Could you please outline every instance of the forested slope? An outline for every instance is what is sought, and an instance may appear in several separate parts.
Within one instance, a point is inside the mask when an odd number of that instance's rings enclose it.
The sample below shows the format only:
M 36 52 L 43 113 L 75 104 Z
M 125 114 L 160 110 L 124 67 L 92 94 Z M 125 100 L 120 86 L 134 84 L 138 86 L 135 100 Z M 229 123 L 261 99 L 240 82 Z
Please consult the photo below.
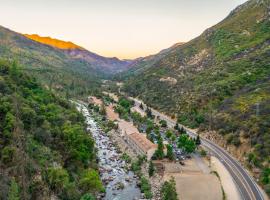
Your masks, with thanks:
M 52 199 L 54 195 L 61 199 L 80 199 L 84 195 L 90 194 L 94 195 L 103 189 L 99 176 L 96 170 L 97 166 L 94 142 L 90 135 L 86 131 L 84 125 L 84 118 L 68 101 L 54 95 L 54 94 L 40 86 L 36 79 L 22 72 L 17 66 L 15 62 L 4 61 L 0 60 L 0 171 L 0 199 Z
M 36 42 L 20 34 L 0 26 L 0 57 L 3 59 L 8 59 L 17 61 L 23 69 L 34 75 L 41 82 L 47 87 L 60 93 L 67 93 L 67 95 L 82 95 L 90 92 L 98 86 L 101 73 L 89 63 L 85 61 L 71 58 L 70 56 L 61 50 L 47 45 Z
M 129 94 L 140 98 L 153 107 L 177 117 L 179 122 L 190 127 L 199 127 L 201 131 L 214 130 L 224 137 L 227 143 L 241 148 L 242 144 L 250 145 L 244 156 L 247 165 L 253 169 L 261 169 L 261 181 L 265 186 L 266 190 L 270 193 L 270 123 L 270 32 L 270 0 L 250 0 L 234 10 L 220 23 L 206 30 L 203 34 L 187 43 L 171 50 L 167 55 L 150 66 L 144 72 L 130 77 L 125 83 L 124 90 Z

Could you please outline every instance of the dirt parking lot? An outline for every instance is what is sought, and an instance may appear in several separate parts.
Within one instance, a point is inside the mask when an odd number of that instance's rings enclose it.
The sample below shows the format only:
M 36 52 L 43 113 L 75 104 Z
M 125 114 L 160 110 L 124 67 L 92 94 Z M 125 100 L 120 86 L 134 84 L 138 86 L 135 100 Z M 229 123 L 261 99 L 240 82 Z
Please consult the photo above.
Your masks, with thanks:
M 220 183 L 217 177 L 213 174 L 190 174 L 180 173 L 174 174 L 166 173 L 164 177 L 165 180 L 169 180 L 171 176 L 173 176 L 176 182 L 176 188 L 178 195 L 179 199 L 184 200 L 222 200 L 222 192 Z

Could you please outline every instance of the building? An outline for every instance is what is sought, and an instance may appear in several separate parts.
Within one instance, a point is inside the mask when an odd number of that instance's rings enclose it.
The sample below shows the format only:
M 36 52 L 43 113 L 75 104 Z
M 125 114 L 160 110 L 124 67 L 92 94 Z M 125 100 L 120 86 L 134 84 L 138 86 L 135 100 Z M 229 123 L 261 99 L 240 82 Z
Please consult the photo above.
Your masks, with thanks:
M 134 132 L 130 134 L 125 136 L 125 138 L 127 142 L 130 146 L 136 153 L 136 154 L 141 155 L 145 155 L 147 158 L 147 160 L 150 160 L 152 157 L 157 148 L 157 144 L 152 143 L 151 141 L 147 139 L 145 135 L 137 132 Z
M 118 124 L 118 128 L 120 132 L 121 136 L 126 136 L 131 134 L 135 132 L 139 132 L 137 128 L 134 126 L 132 122 L 128 122 L 124 120 L 119 120 Z

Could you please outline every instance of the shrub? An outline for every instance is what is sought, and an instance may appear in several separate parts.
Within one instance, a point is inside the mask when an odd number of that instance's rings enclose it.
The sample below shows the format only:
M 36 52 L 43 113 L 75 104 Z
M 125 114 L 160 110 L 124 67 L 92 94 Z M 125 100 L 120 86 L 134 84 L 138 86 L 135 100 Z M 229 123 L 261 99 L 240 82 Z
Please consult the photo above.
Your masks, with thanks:
M 10 146 L 5 146 L 7 147 L 4 147 L 1 153 L 1 158 L 3 162 L 3 163 L 7 164 L 13 161 L 14 154 L 15 152 L 15 148 Z
M 6 199 L 11 200 L 20 200 L 20 194 L 19 187 L 17 183 L 13 177 L 10 184 L 8 195 L 8 198 Z
M 64 187 L 69 183 L 69 176 L 68 172 L 64 169 L 60 168 L 49 168 L 47 173 L 47 177 L 46 178 L 50 187 L 51 188 L 59 192 L 63 192 L 64 191 Z
M 97 171 L 92 169 L 88 169 L 83 172 L 80 178 L 79 183 L 80 188 L 85 192 L 100 192 L 104 190 L 102 183 L 99 177 L 99 175 Z
M 165 181 L 162 186 L 161 191 L 161 196 L 162 200 L 178 200 L 176 189 L 175 185 L 176 187 L 175 181 L 172 177 L 170 180 L 171 181 Z

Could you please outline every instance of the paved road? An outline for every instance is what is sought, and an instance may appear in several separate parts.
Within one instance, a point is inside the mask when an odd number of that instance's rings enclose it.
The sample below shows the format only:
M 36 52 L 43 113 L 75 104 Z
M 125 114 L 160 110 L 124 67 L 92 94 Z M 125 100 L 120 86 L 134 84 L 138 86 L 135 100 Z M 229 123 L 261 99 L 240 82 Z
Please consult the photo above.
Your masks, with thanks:
M 261 190 L 255 181 L 241 165 L 241 164 L 222 148 L 215 144 L 211 141 L 207 139 L 201 138 L 201 144 L 208 149 L 211 154 L 216 157 L 221 161 L 232 176 L 237 186 L 243 200 L 266 200 Z M 167 125 L 170 127 L 174 127 L 176 123 L 176 121 L 161 113 L 156 110 L 152 109 L 151 109 L 153 115 L 157 116 L 161 119 L 167 121 Z M 197 133 L 193 131 L 184 127 L 189 135 L 192 137 L 196 137 Z M 142 102 L 138 99 L 130 98 L 135 101 L 135 105 L 139 107 L 139 106 Z M 145 109 L 146 107 L 147 106 L 143 104 Z

